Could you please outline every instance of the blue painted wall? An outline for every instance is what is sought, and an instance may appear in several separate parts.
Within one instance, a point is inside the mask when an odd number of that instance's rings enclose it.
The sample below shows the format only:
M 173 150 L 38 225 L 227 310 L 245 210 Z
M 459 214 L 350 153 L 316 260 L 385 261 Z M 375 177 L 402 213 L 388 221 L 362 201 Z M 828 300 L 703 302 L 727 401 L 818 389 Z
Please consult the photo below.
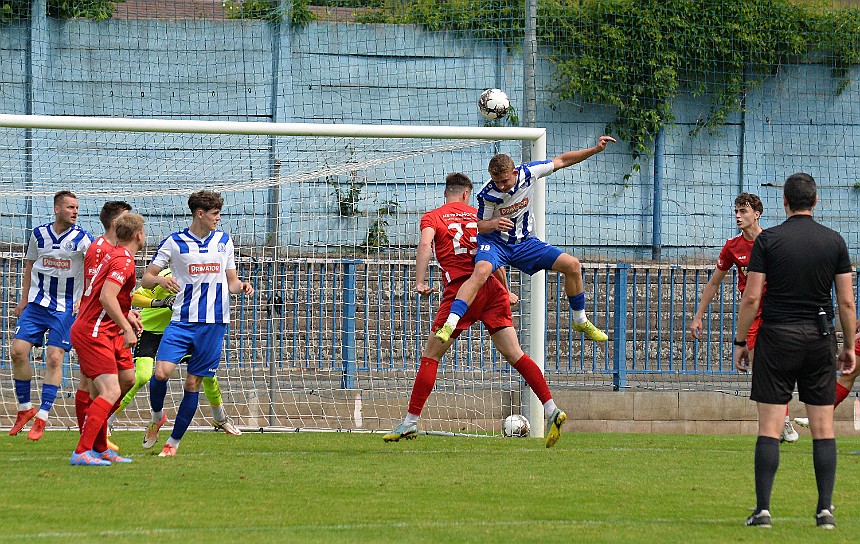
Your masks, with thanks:
M 482 125 L 474 104 L 482 89 L 495 86 L 505 89 L 517 107 L 522 95 L 522 58 L 502 47 L 474 42 L 456 34 L 427 32 L 417 27 L 316 23 L 301 29 L 277 28 L 261 21 L 162 20 L 60 21 L 48 19 L 35 23 L 32 68 L 32 113 L 46 114 L 338 123 Z M 397 214 L 383 217 L 392 245 L 414 246 L 420 212 L 440 204 L 444 174 L 458 169 L 483 182 L 486 161 L 497 149 L 520 158 L 520 143 L 486 144 L 472 148 L 392 162 L 326 179 L 307 179 L 301 175 L 335 161 L 297 139 L 275 139 L 273 154 L 267 137 L 182 136 L 170 141 L 143 135 L 109 136 L 34 131 L 32 184 L 25 189 L 33 197 L 34 225 L 50 220 L 49 195 L 66 186 L 82 193 L 83 224 L 98 232 L 95 216 L 104 198 L 123 197 L 152 218 L 150 237 L 160 237 L 177 227 L 175 217 L 185 215 L 185 195 L 202 186 L 228 189 L 225 226 L 247 244 L 261 244 L 268 238 L 266 213 L 269 191 L 264 187 L 236 191 L 237 185 L 263 181 L 271 175 L 271 158 L 280 160 L 279 241 L 287 247 L 324 247 L 361 244 L 378 208 L 397 200 Z M 783 219 L 780 188 L 761 184 L 778 184 L 793 171 L 810 171 L 820 183 L 819 219 L 843 233 L 857 259 L 860 237 L 853 215 L 860 196 L 853 188 L 860 149 L 854 146 L 860 112 L 856 82 L 839 94 L 826 66 L 805 64 L 787 67 L 747 96 L 745 117 L 736 116 L 717 134 L 688 134 L 695 122 L 708 112 L 707 101 L 681 96 L 675 104 L 676 126 L 667 130 L 663 152 L 662 255 L 667 259 L 710 260 L 735 229 L 731 211 L 733 198 L 741 189 L 761 194 L 765 204 L 765 226 Z M 634 160 L 623 143 L 594 158 L 549 177 L 548 240 L 591 259 L 647 259 L 651 256 L 653 163 L 648 157 L 626 182 Z M 548 155 L 592 145 L 614 115 L 612 109 L 588 104 L 554 103 L 552 67 L 544 58 L 538 65 L 537 125 L 548 127 Z M 0 236 L 3 242 L 24 242 L 27 218 L 20 216 L 26 197 L 11 195 L 24 189 L 25 154 L 24 131 L 0 129 Z M 0 26 L 0 112 L 23 113 L 27 110 L 27 27 Z M 331 181 L 345 188 L 356 179 L 363 184 L 358 217 L 340 217 Z M 380 156 L 373 143 L 361 150 L 330 142 L 330 158 L 352 154 L 358 161 Z

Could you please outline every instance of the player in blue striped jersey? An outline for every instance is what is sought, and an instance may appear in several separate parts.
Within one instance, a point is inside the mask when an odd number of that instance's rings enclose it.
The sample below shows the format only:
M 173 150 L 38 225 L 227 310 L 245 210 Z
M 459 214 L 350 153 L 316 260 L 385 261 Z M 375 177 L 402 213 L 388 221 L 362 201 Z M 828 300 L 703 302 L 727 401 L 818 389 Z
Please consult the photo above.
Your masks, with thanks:
M 223 201 L 219 193 L 204 190 L 193 193 L 187 201 L 192 214 L 191 227 L 172 234 L 163 240 L 142 279 L 142 286 L 149 289 L 158 286 L 175 296 L 171 321 L 165 330 L 157 352 L 155 372 L 150 381 L 150 401 L 152 419 L 143 442 L 143 448 L 152 448 L 157 441 L 158 431 L 167 419 L 163 406 L 167 388 L 167 381 L 176 367 L 189 353 L 184 395 L 177 413 L 173 431 L 159 456 L 175 456 L 179 444 L 197 409 L 199 389 L 203 378 L 214 376 L 220 362 L 224 338 L 230 315 L 230 294 L 253 295 L 254 290 L 250 283 L 241 281 L 237 275 L 232 238 L 225 232 L 216 228 L 220 220 Z M 173 276 L 160 276 L 161 269 L 170 267 Z
M 435 332 L 440 341 L 447 342 L 479 290 L 497 268 L 509 264 L 530 275 L 541 270 L 560 271 L 565 277 L 565 290 L 573 315 L 575 329 L 583 333 L 590 339 L 602 342 L 607 340 L 607 335 L 588 320 L 585 313 L 585 297 L 580 260 L 566 253 L 534 236 L 533 194 L 535 181 L 558 170 L 578 163 L 604 150 L 609 142 L 616 142 L 610 136 L 601 136 L 594 147 L 564 153 L 550 160 L 536 161 L 516 166 L 508 155 L 500 154 L 492 157 L 488 168 L 491 178 L 478 194 L 478 251 L 475 257 L 475 269 L 471 277 L 460 287 L 445 324 Z
M 94 237 L 76 224 L 78 213 L 78 199 L 71 191 L 59 191 L 53 196 L 55 221 L 34 228 L 28 242 L 23 276 L 21 297 L 14 311 L 18 321 L 11 347 L 14 383 L 18 406 L 16 421 L 9 434 L 14 435 L 21 431 L 29 420 L 37 417 L 27 437 L 34 441 L 41 438 L 62 378 L 62 364 L 65 353 L 71 349 L 70 330 L 84 286 L 84 256 Z M 31 403 L 31 386 L 33 371 L 30 362 L 30 351 L 34 345 L 41 345 L 47 332 L 47 365 L 43 382 L 40 408 L 36 410 Z

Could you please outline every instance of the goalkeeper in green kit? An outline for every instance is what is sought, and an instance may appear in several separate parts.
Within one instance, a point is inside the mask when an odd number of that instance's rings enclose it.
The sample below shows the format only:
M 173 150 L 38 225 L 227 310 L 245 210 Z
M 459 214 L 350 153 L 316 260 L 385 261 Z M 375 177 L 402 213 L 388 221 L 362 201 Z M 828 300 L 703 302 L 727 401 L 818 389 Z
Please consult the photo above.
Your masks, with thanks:
M 135 384 L 121 400 L 119 407 L 109 420 L 109 425 L 113 425 L 116 418 L 131 402 L 136 394 L 151 378 L 158 348 L 165 329 L 171 320 L 174 296 L 156 284 L 155 288 L 147 289 L 140 287 L 133 292 L 132 305 L 141 309 L 140 313 L 143 329 L 134 352 L 135 374 Z M 215 427 L 231 435 L 240 435 L 241 431 L 233 423 L 224 410 L 222 397 L 217 377 L 203 377 L 204 392 L 212 408 Z M 166 422 L 166 416 L 159 422 L 150 424 L 155 432 Z M 170 277 L 170 269 L 163 269 L 158 276 Z

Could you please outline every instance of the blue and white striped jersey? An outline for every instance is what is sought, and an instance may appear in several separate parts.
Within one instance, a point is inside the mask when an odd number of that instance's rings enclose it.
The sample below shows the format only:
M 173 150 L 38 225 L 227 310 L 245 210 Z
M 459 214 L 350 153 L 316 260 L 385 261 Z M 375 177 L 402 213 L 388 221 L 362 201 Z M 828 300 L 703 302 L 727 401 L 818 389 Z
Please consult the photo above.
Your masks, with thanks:
M 28 242 L 25 259 L 33 261 L 30 289 L 27 296 L 28 303 L 35 303 L 50 310 L 60 312 L 71 311 L 75 302 L 81 298 L 84 282 L 84 256 L 94 237 L 79 225 L 73 225 L 61 234 L 56 234 L 52 227 L 53 223 L 48 223 L 34 228 Z
M 220 230 L 214 230 L 203 240 L 199 239 L 188 228 L 170 235 L 161 242 L 151 263 L 161 268 L 170 268 L 173 276 L 180 283 L 180 290 L 177 294 L 173 309 L 172 321 L 179 321 L 189 323 L 229 323 L 230 296 L 225 271 L 236 269 L 234 254 L 234 246 L 229 234 Z
M 496 233 L 502 241 L 511 244 L 517 243 L 532 235 L 534 219 L 531 210 L 531 201 L 533 193 L 533 182 L 539 178 L 553 173 L 554 169 L 552 159 L 541 161 L 535 161 L 517 166 L 517 181 L 514 187 L 508 192 L 501 192 L 491 179 L 477 194 L 478 211 L 477 215 L 479 220 L 488 220 L 500 217 L 506 217 L 514 222 L 514 226 L 508 231 Z

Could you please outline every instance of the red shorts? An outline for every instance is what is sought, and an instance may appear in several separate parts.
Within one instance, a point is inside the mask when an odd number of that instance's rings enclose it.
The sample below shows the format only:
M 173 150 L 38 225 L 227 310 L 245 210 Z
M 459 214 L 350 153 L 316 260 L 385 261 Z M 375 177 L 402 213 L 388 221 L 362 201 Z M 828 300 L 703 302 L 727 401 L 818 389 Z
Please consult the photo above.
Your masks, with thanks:
M 753 350 L 755 346 L 756 338 L 758 334 L 758 331 L 762 321 L 761 317 L 759 313 L 754 319 L 748 331 L 747 338 L 747 344 L 748 350 Z
M 112 336 L 101 335 L 94 337 L 85 333 L 80 333 L 74 325 L 71 330 L 71 342 L 77 353 L 81 371 L 84 376 L 93 379 L 103 374 L 118 374 L 118 370 L 133 370 L 134 366 L 131 349 L 124 347 L 125 340 L 124 335 Z
M 455 338 L 477 321 L 481 321 L 492 335 L 500 330 L 513 325 L 508 292 L 496 277 L 490 276 L 487 282 L 480 288 L 473 302 L 469 306 L 467 312 L 461 318 L 450 338 Z M 443 294 L 443 298 L 431 330 L 435 331 L 445 323 L 459 288 L 470 276 L 464 276 L 454 280 L 447 285 Z

